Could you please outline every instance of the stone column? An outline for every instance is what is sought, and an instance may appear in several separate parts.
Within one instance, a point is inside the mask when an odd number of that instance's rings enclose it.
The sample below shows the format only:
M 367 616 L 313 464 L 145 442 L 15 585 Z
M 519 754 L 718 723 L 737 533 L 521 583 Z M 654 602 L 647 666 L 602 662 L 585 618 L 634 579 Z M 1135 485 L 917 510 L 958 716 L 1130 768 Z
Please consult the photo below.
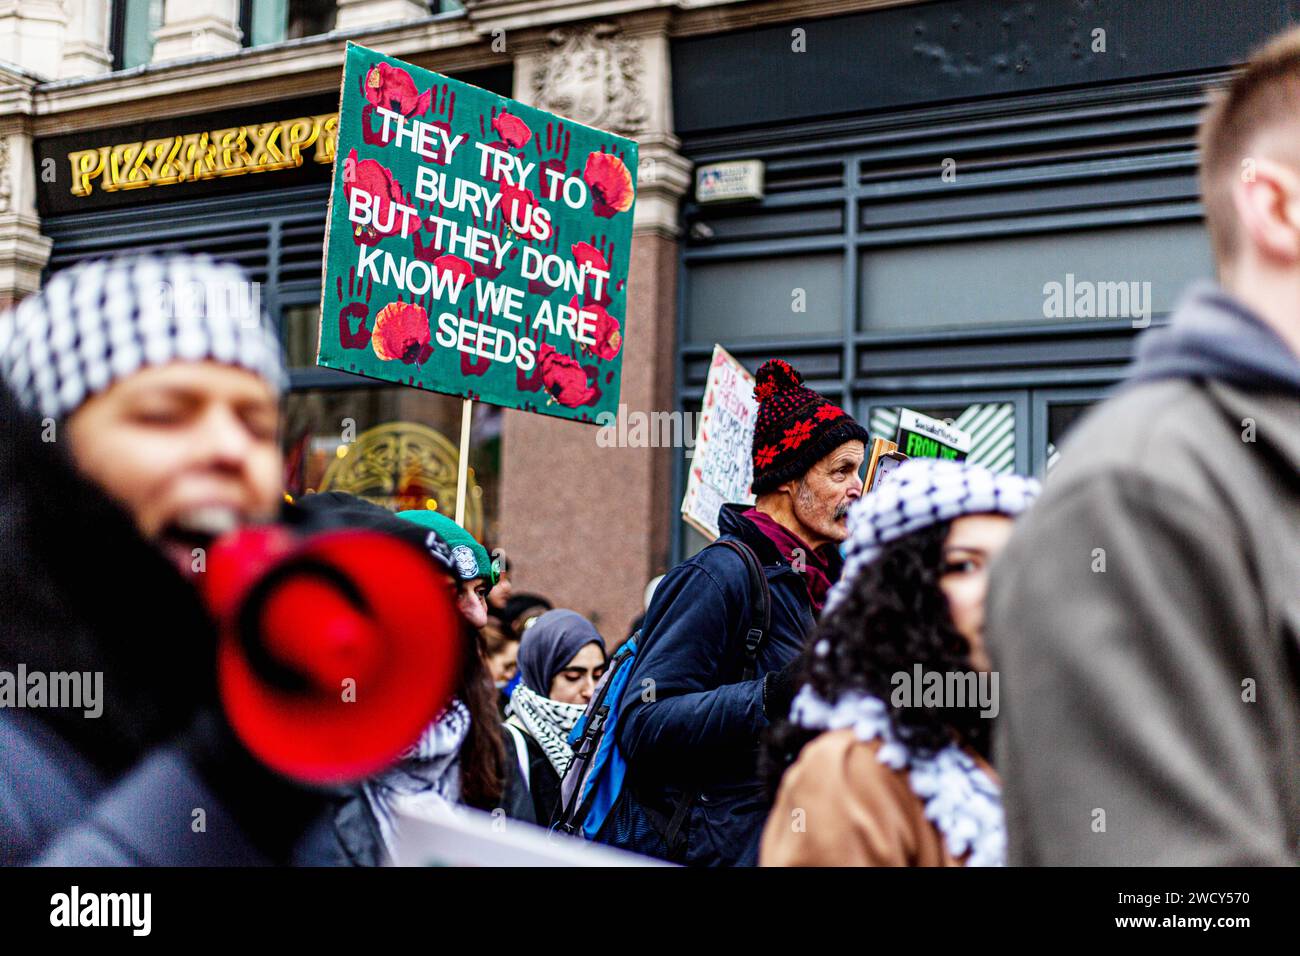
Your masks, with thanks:
M 0 66 L 0 310 L 6 309 L 20 299 L 39 288 L 41 273 L 48 259 L 52 242 L 41 234 L 35 199 L 36 176 L 41 172 L 35 168 L 31 130 L 33 78 Z
M 152 61 L 155 63 L 237 51 L 241 48 L 242 34 L 238 24 L 239 0 L 164 0 L 163 23 L 156 33 Z
M 62 0 L 0 0 L 0 60 L 19 66 L 24 70 L 47 79 L 55 79 L 63 51 L 64 37 L 68 16 Z
M 112 62 L 109 34 L 111 0 L 67 0 L 69 19 L 64 41 L 60 77 L 77 77 L 97 75 L 111 71 Z
M 430 16 L 428 4 L 412 0 L 337 0 L 336 29 L 349 29 L 358 27 L 378 25 L 423 18 Z
M 592 618 L 607 639 L 622 640 L 632 619 L 642 610 L 642 594 L 649 579 L 665 570 L 675 510 L 668 499 L 674 449 L 599 447 L 596 427 L 510 410 L 504 412 L 501 505 L 502 542 L 516 589 L 536 592 Z M 673 412 L 678 204 L 689 183 L 689 165 L 676 153 L 677 141 L 672 134 L 667 16 L 657 15 L 559 29 L 522 38 L 513 30 L 506 39 L 515 55 L 515 98 L 590 125 L 637 138 L 640 144 L 638 182 L 625 321 L 621 402 L 628 412 Z

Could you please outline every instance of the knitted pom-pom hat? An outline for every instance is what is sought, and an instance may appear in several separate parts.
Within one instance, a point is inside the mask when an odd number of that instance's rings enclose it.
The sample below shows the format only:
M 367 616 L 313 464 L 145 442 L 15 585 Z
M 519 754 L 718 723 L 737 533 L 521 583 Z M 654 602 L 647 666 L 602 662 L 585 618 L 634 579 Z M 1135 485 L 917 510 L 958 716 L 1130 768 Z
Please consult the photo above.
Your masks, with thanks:
M 759 405 L 753 442 L 753 474 L 752 489 L 756 496 L 772 491 L 784 482 L 801 477 L 819 460 L 844 443 L 854 440 L 868 443 L 868 432 L 842 409 L 815 392 L 803 386 L 801 374 L 783 360 L 773 359 L 763 364 L 757 372 L 754 396 Z

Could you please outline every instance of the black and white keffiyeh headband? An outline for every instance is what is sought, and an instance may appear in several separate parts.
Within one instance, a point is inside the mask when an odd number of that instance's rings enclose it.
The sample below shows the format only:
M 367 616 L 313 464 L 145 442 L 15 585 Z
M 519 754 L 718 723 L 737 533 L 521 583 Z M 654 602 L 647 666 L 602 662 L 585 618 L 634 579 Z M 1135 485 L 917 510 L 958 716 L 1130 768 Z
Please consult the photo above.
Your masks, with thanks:
M 822 614 L 829 614 L 847 594 L 860 572 L 879 556 L 884 545 L 928 526 L 969 514 L 996 513 L 1015 517 L 1027 509 L 1040 492 L 1040 484 L 1036 479 L 1013 475 L 998 475 L 980 466 L 940 459 L 912 458 L 900 465 L 884 487 L 859 499 L 850 509 L 847 516 L 848 537 L 843 546 L 845 564 L 839 579 L 830 590 Z
M 261 305 L 259 287 L 234 263 L 218 263 L 209 256 L 173 253 L 164 255 L 142 254 L 83 262 L 54 275 L 46 285 L 0 318 L 0 374 L 24 406 L 56 419 L 66 417 L 90 397 L 144 367 L 179 361 L 211 360 L 249 370 L 264 379 L 278 393 L 285 387 L 286 377 L 278 339 Z

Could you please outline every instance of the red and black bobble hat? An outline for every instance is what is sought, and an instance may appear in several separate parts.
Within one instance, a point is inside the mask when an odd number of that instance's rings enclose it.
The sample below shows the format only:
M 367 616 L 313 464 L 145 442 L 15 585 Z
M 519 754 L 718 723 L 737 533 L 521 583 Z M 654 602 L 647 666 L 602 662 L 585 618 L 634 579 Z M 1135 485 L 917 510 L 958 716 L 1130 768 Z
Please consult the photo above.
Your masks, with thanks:
M 759 405 L 753 442 L 753 492 L 760 495 L 773 490 L 784 482 L 801 477 L 819 460 L 847 441 L 857 440 L 867 444 L 868 432 L 842 409 L 802 384 L 803 376 L 784 360 L 774 359 L 763 364 L 757 372 L 754 396 Z

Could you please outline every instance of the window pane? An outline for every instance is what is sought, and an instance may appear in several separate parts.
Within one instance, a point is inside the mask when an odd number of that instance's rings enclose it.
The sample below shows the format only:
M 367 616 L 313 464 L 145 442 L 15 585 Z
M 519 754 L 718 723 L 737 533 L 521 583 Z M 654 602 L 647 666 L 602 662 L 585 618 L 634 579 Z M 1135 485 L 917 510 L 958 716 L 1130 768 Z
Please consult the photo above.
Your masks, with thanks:
M 288 394 L 285 405 L 285 488 L 294 497 L 318 491 L 337 490 L 359 495 L 396 511 L 431 507 L 448 516 L 454 516 L 461 399 L 407 388 L 365 387 L 356 389 L 304 390 Z M 501 409 L 476 402 L 472 425 L 465 527 L 481 541 L 490 545 L 497 541 Z
M 1059 449 L 1068 431 L 1094 403 L 1088 402 L 1080 403 L 1053 403 L 1048 406 L 1047 417 L 1048 429 L 1046 455 L 1046 469 L 1049 473 L 1060 458 Z
M 686 336 L 689 341 L 702 344 L 773 338 L 795 338 L 811 336 L 838 336 L 842 327 L 842 290 L 843 258 L 840 254 L 821 254 L 690 265 L 687 276 Z
M 285 39 L 294 39 L 325 34 L 334 29 L 336 20 L 336 0 L 289 0 L 288 5 L 287 27 L 285 33 Z
M 154 32 L 162 25 L 163 0 L 125 0 L 120 8 L 123 18 L 121 62 L 121 69 L 128 69 L 148 63 L 152 58 Z
M 319 339 L 319 327 L 320 309 L 317 303 L 306 305 L 296 305 L 284 307 L 282 315 L 281 331 L 288 367 L 293 368 L 316 365 L 316 356 Z
M 931 417 L 942 420 L 972 435 L 972 447 L 966 460 L 1000 474 L 1009 474 L 1015 471 L 1015 436 L 1016 420 L 1014 404 L 1008 403 L 957 404 L 945 406 L 909 404 L 903 406 Z M 900 406 L 872 406 L 867 426 L 871 438 L 896 439 L 900 410 Z
M 253 0 L 249 45 L 256 46 L 284 41 L 288 17 L 288 0 Z
M 1212 260 L 1204 228 L 1196 222 L 1103 229 L 1078 232 L 870 250 L 861 255 L 859 327 L 864 330 L 930 329 L 1086 320 L 1091 316 L 1046 315 L 1045 284 L 1061 283 L 1063 293 L 1070 274 L 1077 290 L 1084 288 L 1078 283 L 1136 283 L 1140 298 L 1129 307 L 1132 312 L 1143 301 L 1154 315 L 1170 311 L 1184 287 L 1193 279 L 1213 275 Z

